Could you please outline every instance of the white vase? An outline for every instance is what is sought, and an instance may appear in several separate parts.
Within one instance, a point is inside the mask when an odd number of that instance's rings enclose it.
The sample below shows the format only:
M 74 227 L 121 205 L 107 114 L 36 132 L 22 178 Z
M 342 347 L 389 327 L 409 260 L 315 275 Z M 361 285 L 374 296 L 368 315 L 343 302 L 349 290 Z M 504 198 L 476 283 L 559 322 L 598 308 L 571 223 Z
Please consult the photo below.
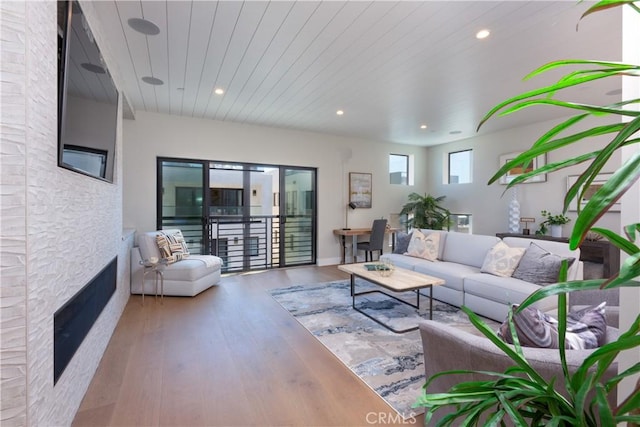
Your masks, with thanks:
M 519 203 L 517 199 L 517 187 L 514 187 L 513 189 L 511 202 L 509 202 L 508 211 L 508 229 L 510 233 L 520 233 L 520 207 Z
M 552 237 L 562 237 L 562 225 L 550 225 L 550 232 Z

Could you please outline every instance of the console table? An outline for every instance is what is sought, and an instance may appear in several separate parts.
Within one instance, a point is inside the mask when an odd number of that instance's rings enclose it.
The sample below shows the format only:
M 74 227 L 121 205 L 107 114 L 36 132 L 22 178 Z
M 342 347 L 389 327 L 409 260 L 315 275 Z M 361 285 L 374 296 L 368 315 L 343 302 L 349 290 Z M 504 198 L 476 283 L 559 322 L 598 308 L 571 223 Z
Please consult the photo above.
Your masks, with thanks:
M 603 273 L 604 277 L 610 277 L 619 272 L 620 262 L 620 250 L 608 241 L 603 239 L 595 241 L 591 240 L 584 240 L 580 246 L 580 260 L 585 261 L 603 264 Z M 541 240 L 557 241 L 559 242 L 568 243 L 569 239 L 565 237 L 558 238 L 545 235 L 528 235 L 513 233 L 495 233 L 498 238 L 511 237 L 518 237 Z

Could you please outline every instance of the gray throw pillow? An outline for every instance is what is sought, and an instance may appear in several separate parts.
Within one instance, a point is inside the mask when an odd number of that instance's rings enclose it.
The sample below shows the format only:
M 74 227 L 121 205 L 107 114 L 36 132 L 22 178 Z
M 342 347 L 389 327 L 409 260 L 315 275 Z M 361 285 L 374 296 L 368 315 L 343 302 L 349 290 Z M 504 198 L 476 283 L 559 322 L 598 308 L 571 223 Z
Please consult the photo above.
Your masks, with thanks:
M 532 242 L 528 247 L 511 277 L 536 284 L 543 285 L 557 283 L 562 261 L 564 258 L 556 254 L 552 254 L 543 248 Z M 576 259 L 568 258 L 569 266 Z
M 407 252 L 408 248 L 411 238 L 412 233 L 398 232 L 396 234 L 395 247 L 393 251 L 394 254 L 403 254 Z

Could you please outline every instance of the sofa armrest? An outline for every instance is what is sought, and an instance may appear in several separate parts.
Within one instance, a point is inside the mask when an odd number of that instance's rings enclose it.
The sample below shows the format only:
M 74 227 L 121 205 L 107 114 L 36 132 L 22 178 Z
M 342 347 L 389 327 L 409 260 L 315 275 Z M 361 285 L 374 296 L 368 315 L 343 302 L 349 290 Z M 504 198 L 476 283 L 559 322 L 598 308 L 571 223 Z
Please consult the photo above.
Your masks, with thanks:
M 429 320 L 421 321 L 419 326 L 424 352 L 425 372 L 427 379 L 438 372 L 453 370 L 472 370 L 496 372 L 502 373 L 507 368 L 516 364 L 486 337 L 475 335 L 452 326 Z M 556 378 L 556 389 L 560 391 L 564 390 L 564 380 L 560 363 L 559 351 L 555 349 L 523 348 L 524 355 L 532 367 L 546 379 Z M 446 392 L 454 385 L 464 381 L 486 380 L 492 378 L 486 375 L 470 374 L 442 375 L 431 383 L 427 392 L 432 393 Z M 569 371 L 573 373 L 593 350 L 568 350 L 566 354 Z M 604 375 L 605 379 L 611 378 L 617 374 L 617 363 L 613 363 Z M 607 340 L 614 340 L 617 336 L 617 328 L 608 328 Z M 608 397 L 611 404 L 616 405 L 617 396 L 615 390 Z M 438 418 L 447 412 L 443 410 L 437 412 Z

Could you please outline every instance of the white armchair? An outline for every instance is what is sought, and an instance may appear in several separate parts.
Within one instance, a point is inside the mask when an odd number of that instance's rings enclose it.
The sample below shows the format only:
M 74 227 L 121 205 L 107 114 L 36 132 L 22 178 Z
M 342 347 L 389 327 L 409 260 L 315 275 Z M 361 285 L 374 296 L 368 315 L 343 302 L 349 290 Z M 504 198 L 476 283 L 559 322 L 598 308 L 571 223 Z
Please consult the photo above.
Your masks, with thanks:
M 164 279 L 164 295 L 175 296 L 194 296 L 214 285 L 219 284 L 222 264 L 222 259 L 212 255 L 188 255 L 190 256 L 177 262 L 161 267 Z M 142 294 L 143 286 L 143 276 L 144 268 L 141 261 L 153 258 L 162 259 L 155 237 L 160 233 L 175 233 L 181 231 L 176 229 L 142 233 L 137 235 L 137 246 L 133 247 L 131 258 L 131 294 Z M 156 294 L 156 288 L 154 275 L 147 275 L 144 285 L 144 294 Z

